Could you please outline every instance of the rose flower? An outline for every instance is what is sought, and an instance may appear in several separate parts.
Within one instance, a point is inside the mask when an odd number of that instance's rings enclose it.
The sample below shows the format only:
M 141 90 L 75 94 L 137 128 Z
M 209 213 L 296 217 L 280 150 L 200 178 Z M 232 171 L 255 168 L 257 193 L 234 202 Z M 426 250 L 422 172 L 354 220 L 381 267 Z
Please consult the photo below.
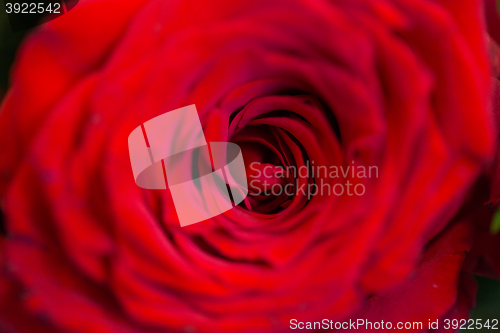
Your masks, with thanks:
M 6 232 L 0 244 L 0 329 L 11 332 L 289 332 L 290 321 L 341 320 L 366 317 L 396 320 L 433 319 L 463 314 L 470 305 L 470 293 L 458 293 L 463 257 L 471 247 L 470 225 L 453 218 L 493 149 L 494 133 L 490 108 L 490 73 L 480 1 L 472 0 L 353 0 L 140 1 L 84 0 L 70 12 L 38 28 L 23 42 L 11 74 L 11 87 L 0 110 L 0 196 Z M 146 190 L 135 185 L 126 141 L 132 130 L 152 117 L 195 103 L 207 141 L 233 142 L 241 146 L 250 191 L 245 201 L 220 216 L 181 228 L 169 190 Z M 277 172 L 293 167 L 372 168 L 372 175 L 347 174 L 336 178 L 324 173 L 299 177 L 278 177 Z M 261 190 L 264 181 L 295 189 L 292 195 Z M 298 190 L 321 185 L 325 192 L 311 193 Z M 348 181 L 357 193 L 339 192 Z

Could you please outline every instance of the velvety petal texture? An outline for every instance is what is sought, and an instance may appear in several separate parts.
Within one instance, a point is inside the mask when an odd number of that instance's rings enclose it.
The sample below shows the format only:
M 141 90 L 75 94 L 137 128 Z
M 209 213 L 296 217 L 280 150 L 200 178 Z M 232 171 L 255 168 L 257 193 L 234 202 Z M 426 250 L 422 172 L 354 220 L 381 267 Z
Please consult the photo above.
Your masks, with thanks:
M 467 256 L 463 270 L 494 279 L 500 279 L 500 212 L 500 137 L 497 133 L 496 149 L 491 162 L 478 182 L 472 195 L 476 198 L 476 214 L 470 219 L 475 227 L 475 236 L 474 245 L 471 251 Z M 492 82 L 492 97 L 491 102 L 496 130 L 498 134 L 500 127 L 500 36 L 500 13 L 495 0 L 485 0 L 485 11 L 488 30 L 488 37 Z
M 0 242 L 0 329 L 15 332 L 286 332 L 293 317 L 301 320 L 344 319 L 359 315 L 399 318 L 440 318 L 471 304 L 473 285 L 459 271 L 471 241 L 467 223 L 450 222 L 492 151 L 495 134 L 490 106 L 490 72 L 481 0 L 250 0 L 246 1 L 161 0 L 82 0 L 75 9 L 31 33 L 20 49 L 12 74 L 12 85 L 0 112 L 0 206 L 6 218 L 7 236 Z M 157 115 L 195 103 L 207 141 L 234 142 L 241 147 L 250 184 L 260 172 L 251 166 L 255 162 L 275 170 L 261 179 L 284 185 L 293 182 L 294 195 L 257 194 L 258 185 L 241 205 L 210 220 L 180 228 L 170 190 L 143 190 L 134 183 L 126 139 L 133 129 Z M 322 174 L 296 178 L 278 178 L 276 172 L 285 167 L 309 167 L 313 165 L 374 169 L 370 178 L 349 173 L 341 180 Z M 364 189 L 363 195 L 320 193 L 311 196 L 299 190 L 312 184 L 334 185 L 347 181 Z M 467 287 L 458 292 L 461 281 Z

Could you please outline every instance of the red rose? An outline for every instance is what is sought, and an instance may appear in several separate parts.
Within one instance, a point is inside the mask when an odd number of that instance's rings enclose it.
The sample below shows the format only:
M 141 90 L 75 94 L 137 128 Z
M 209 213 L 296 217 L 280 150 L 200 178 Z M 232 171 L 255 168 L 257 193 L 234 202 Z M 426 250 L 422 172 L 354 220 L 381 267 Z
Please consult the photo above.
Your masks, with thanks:
M 355 317 L 384 295 L 396 301 L 410 300 L 393 318 L 415 318 L 421 307 L 442 299 L 435 307 L 428 307 L 427 319 L 447 316 L 457 298 L 457 288 L 464 252 L 470 248 L 467 227 L 460 223 L 448 225 L 492 149 L 493 133 L 489 110 L 489 72 L 479 0 L 291 1 L 125 1 L 100 0 L 80 3 L 77 8 L 32 33 L 22 47 L 12 74 L 12 86 L 0 113 L 0 145 L 4 148 L 0 166 L 0 191 L 8 236 L 1 242 L 0 327 L 8 331 L 149 332 L 288 332 L 291 319 L 306 321 Z M 263 168 L 315 166 L 375 169 L 371 178 L 346 173 L 345 180 L 320 174 L 301 177 L 292 196 L 258 193 L 255 187 L 244 204 L 210 220 L 180 228 L 169 191 L 142 190 L 134 183 L 127 147 L 128 133 L 148 119 L 189 104 L 196 104 L 207 140 L 236 142 L 242 149 L 249 178 L 262 176 Z M 362 184 L 363 195 L 299 193 L 300 186 Z M 422 280 L 421 289 L 427 297 L 408 297 L 395 289 Z M 296 180 L 266 173 L 263 179 L 284 185 Z M 377 308 L 385 318 L 395 308 L 379 301 Z M 438 288 L 424 284 L 440 277 Z
M 464 270 L 492 278 L 500 279 L 500 257 L 499 255 L 500 247 L 500 144 L 499 137 L 497 135 L 496 151 L 494 155 L 494 161 L 487 170 L 481 181 L 478 185 L 474 196 L 483 198 L 482 202 L 478 202 L 475 210 L 481 212 L 472 217 L 471 221 L 476 227 L 474 245 L 467 257 L 464 266 Z M 496 8 L 496 0 L 485 0 L 486 15 L 489 37 L 489 50 L 492 73 L 492 106 L 496 125 L 497 133 L 500 128 L 500 47 L 498 44 L 500 37 L 498 28 L 500 27 L 500 17 Z

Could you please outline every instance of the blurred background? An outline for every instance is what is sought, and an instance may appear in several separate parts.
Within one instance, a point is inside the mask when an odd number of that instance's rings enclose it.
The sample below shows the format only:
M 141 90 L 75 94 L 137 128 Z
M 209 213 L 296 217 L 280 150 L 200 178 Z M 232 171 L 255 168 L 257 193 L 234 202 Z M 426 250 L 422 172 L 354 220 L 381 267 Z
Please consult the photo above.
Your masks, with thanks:
M 15 33 L 13 33 L 8 20 L 7 14 L 5 12 L 3 4 L 0 11 L 0 98 L 3 98 L 9 85 L 9 72 L 15 56 L 18 47 L 21 41 L 28 31 L 22 31 Z
M 0 9 L 0 100 L 3 98 L 9 86 L 9 75 L 10 69 L 14 61 L 17 50 L 22 40 L 29 32 L 29 30 L 20 31 L 14 33 L 9 24 L 5 11 Z M 498 319 L 500 322 L 500 281 L 493 280 L 480 277 L 476 277 L 479 285 L 479 291 L 477 299 L 477 307 L 471 311 L 471 318 L 479 319 L 483 319 L 483 322 L 489 319 Z M 483 330 L 474 330 L 481 332 L 493 332 L 484 328 Z M 0 230 L 3 228 L 1 215 L 0 217 Z M 2 9 L 5 7 L 1 6 Z

